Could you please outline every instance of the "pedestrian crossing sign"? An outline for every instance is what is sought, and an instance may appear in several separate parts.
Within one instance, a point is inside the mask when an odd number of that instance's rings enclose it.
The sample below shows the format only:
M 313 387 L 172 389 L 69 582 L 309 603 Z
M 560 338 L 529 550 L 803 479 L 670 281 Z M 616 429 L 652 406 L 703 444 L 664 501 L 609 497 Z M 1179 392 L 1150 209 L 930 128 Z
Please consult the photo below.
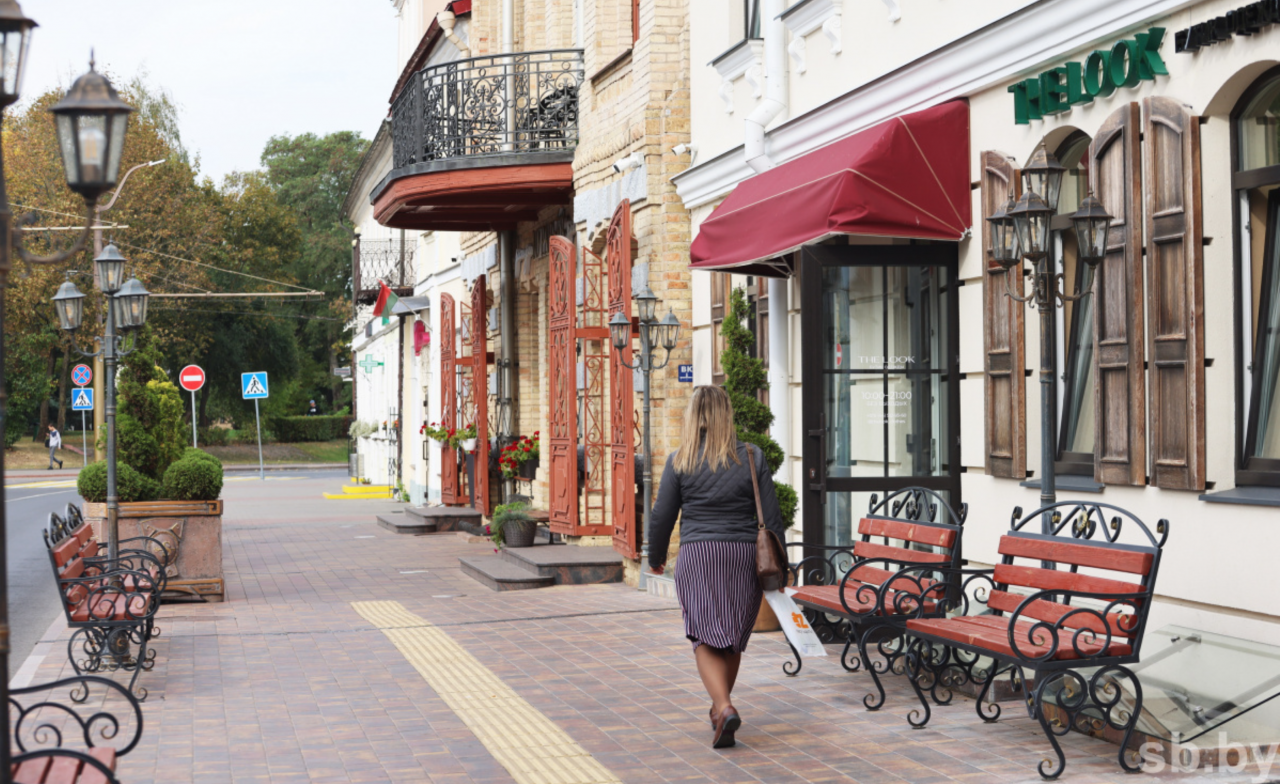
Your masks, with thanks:
M 269 397 L 268 388 L 268 380 L 266 372 L 253 372 L 251 373 L 242 373 L 242 395 L 243 399 L 264 399 Z
M 78 388 L 73 391 L 72 400 L 72 411 L 90 411 L 94 409 L 94 389 L 87 387 L 85 388 Z

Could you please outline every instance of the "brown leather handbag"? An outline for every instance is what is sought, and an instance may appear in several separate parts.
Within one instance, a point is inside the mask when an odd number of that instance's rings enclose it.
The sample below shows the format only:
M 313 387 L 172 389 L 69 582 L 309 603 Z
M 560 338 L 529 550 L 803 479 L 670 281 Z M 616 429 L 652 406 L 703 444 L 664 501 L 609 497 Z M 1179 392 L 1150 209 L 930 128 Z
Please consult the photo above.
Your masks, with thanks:
M 757 556 L 756 572 L 762 591 L 781 591 L 787 582 L 788 566 L 784 548 L 777 535 L 765 526 L 759 487 L 752 448 L 748 443 L 747 448 L 749 464 L 755 499 L 758 527 L 756 544 Z

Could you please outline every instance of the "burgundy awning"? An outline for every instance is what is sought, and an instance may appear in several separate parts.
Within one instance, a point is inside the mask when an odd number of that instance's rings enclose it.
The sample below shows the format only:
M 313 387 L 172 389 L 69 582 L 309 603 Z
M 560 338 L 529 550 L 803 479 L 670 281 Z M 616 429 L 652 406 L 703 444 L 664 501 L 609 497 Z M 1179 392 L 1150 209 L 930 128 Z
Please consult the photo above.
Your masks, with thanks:
M 805 245 L 836 234 L 959 241 L 971 224 L 969 109 L 967 101 L 958 100 L 889 120 L 743 181 L 701 226 L 691 248 L 691 266 L 696 269 L 732 269 L 739 273 L 778 276 L 788 272 L 789 259 L 776 258 Z

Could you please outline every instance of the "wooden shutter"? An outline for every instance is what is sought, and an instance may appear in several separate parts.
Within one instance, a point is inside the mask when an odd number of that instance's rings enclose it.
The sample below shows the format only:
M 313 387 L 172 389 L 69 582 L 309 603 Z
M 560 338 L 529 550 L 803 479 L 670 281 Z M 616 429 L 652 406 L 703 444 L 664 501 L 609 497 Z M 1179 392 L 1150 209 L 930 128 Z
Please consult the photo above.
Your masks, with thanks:
M 1142 189 L 1139 153 L 1140 109 L 1136 102 L 1125 105 L 1110 115 L 1096 134 L 1090 146 L 1090 174 L 1096 195 L 1113 218 L 1108 238 L 1106 256 L 1098 266 L 1094 291 L 1095 337 L 1095 480 L 1106 484 L 1145 485 L 1145 400 L 1142 243 Z
M 990 229 L 986 219 L 1009 199 L 1010 193 L 1018 190 L 1016 172 L 1011 158 L 1000 152 L 982 152 L 981 196 L 982 214 L 981 228 L 985 262 L 983 319 L 985 363 L 985 428 L 986 470 L 989 475 L 1008 478 L 1026 478 L 1025 376 L 1025 305 L 1006 295 L 1008 274 L 994 261 L 991 249 Z
M 1150 428 L 1151 436 L 1150 476 L 1152 484 L 1166 489 L 1203 490 L 1205 486 L 1205 410 L 1203 267 L 1199 123 L 1186 106 L 1167 97 L 1150 97 L 1143 101 L 1144 168 L 1147 173 L 1148 190 L 1145 195 L 1146 262 L 1149 291 L 1151 394 Z

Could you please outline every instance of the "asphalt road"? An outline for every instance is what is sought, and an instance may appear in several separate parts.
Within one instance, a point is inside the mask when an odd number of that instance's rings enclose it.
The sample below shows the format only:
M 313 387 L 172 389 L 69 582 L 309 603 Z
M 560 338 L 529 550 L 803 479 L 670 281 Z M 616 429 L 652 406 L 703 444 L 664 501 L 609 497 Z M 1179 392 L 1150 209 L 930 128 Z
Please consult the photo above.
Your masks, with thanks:
M 10 478 L 5 483 L 6 535 L 11 643 L 8 674 L 10 678 L 22 665 L 60 610 L 47 550 L 41 532 L 46 526 L 49 512 L 64 510 L 67 503 L 80 503 L 81 499 L 75 489 L 75 477 L 53 477 L 48 480 Z

